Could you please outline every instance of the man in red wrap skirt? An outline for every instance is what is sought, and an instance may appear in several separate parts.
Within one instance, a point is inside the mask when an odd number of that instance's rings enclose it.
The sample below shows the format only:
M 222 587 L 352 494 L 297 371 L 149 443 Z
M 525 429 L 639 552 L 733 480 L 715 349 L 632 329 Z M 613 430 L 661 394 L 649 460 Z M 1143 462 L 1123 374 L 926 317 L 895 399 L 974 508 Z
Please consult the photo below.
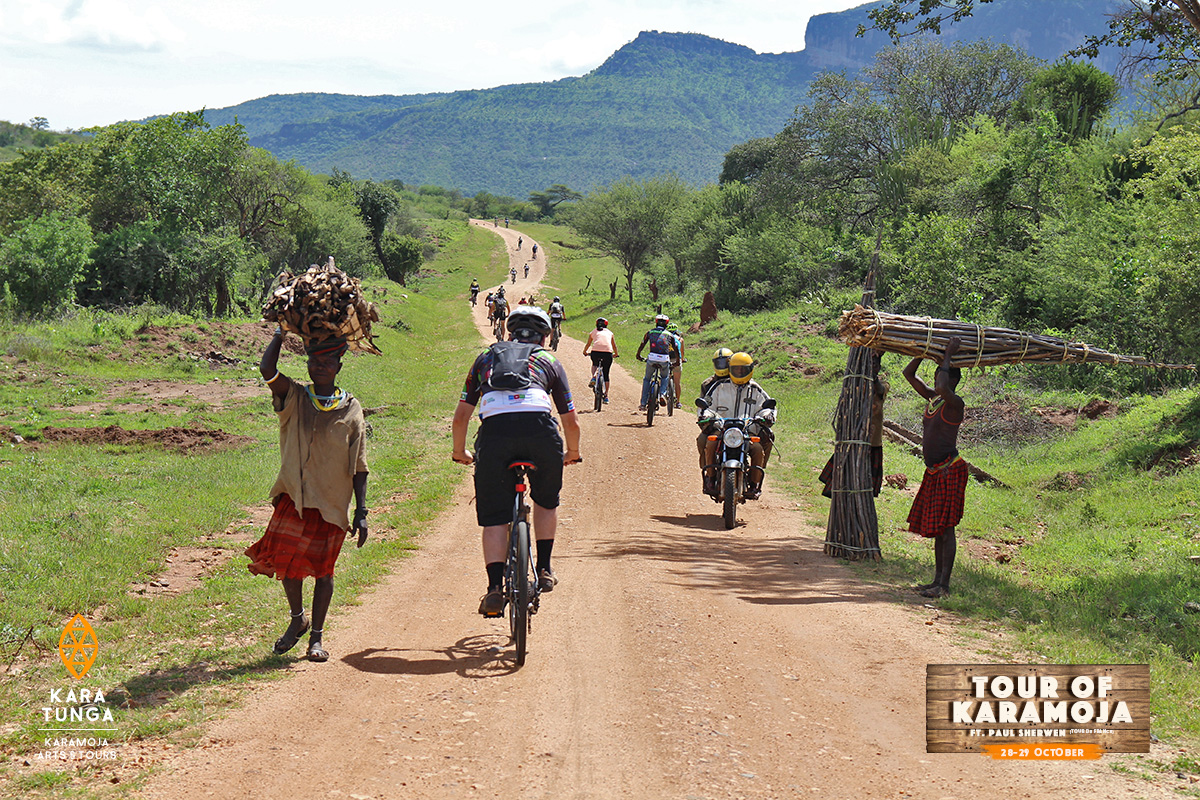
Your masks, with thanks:
M 278 372 L 277 363 L 285 333 L 281 329 L 276 331 L 260 362 L 260 371 L 272 392 L 272 401 L 280 423 L 281 469 L 271 493 L 275 509 L 264 536 L 244 552 L 251 558 L 250 572 L 279 578 L 290 606 L 291 620 L 286 632 L 276 641 L 272 651 L 279 655 L 291 650 L 305 633 L 309 633 L 308 660 L 323 662 L 330 657 L 322 645 L 323 626 L 332 596 L 334 566 L 348 529 L 358 537 L 357 546 L 362 547 L 367 537 L 365 427 L 361 404 L 352 396 L 334 385 L 347 344 L 343 338 L 306 344 L 310 385 L 302 385 Z M 311 622 L 305 613 L 302 592 L 303 579 L 314 577 Z M 347 514 L 351 499 L 356 501 L 352 524 Z
M 961 346 L 959 337 L 951 337 L 940 365 L 936 370 L 934 387 L 930 387 L 916 374 L 922 358 L 916 357 L 905 367 L 903 374 L 910 384 L 928 402 L 924 413 L 922 451 L 926 469 L 919 490 L 907 519 L 911 531 L 934 540 L 935 574 L 933 582 L 915 587 L 922 596 L 936 598 L 948 595 L 950 577 L 956 553 L 955 527 L 962 518 L 968 467 L 957 451 L 957 435 L 964 416 L 964 403 L 955 391 L 961 377 L 961 370 L 950 366 L 951 359 Z

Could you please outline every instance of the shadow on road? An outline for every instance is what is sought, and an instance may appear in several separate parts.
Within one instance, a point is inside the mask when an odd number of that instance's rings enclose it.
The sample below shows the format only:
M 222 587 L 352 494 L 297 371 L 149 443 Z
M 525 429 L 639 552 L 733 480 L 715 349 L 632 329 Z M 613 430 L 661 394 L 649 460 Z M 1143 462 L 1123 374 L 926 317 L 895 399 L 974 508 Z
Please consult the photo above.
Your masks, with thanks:
M 374 674 L 409 675 L 430 675 L 456 673 L 462 677 L 474 679 L 503 676 L 516 671 L 515 654 L 510 648 L 511 643 L 507 635 L 491 635 L 466 637 L 443 649 L 369 648 L 344 656 L 341 661 L 360 671 Z
M 841 563 L 822 554 L 823 543 L 815 539 L 750 539 L 735 530 L 725 531 L 720 516 L 689 514 L 685 516 L 654 515 L 654 520 L 676 526 L 676 530 L 629 530 L 618 539 L 597 543 L 596 551 L 584 558 L 646 560 L 663 561 L 680 586 L 727 592 L 746 602 L 761 605 L 802 605 L 832 603 L 883 603 L 896 601 L 896 590 L 862 582 Z

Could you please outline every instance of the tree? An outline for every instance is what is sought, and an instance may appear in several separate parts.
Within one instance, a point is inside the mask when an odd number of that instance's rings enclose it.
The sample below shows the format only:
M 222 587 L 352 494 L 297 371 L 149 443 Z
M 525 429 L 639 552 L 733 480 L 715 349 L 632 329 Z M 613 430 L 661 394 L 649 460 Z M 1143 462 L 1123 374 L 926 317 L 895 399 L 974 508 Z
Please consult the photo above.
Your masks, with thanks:
M 590 245 L 617 259 L 624 268 L 628 298 L 632 303 L 634 275 L 645 266 L 653 255 L 661 250 L 666 227 L 675 208 L 679 205 L 687 190 L 682 181 L 672 174 L 639 182 L 628 176 L 607 188 L 588 195 L 573 208 L 570 221 Z
M 574 202 L 582 199 L 583 195 L 569 188 L 563 184 L 555 184 L 543 191 L 534 191 L 529 194 L 529 199 L 537 208 L 541 216 L 546 217 L 552 216 L 559 205 L 565 202 Z
M 1113 77 L 1092 65 L 1062 60 L 1036 74 L 1028 84 L 1015 111 L 1016 118 L 1028 121 L 1033 119 L 1038 109 L 1048 109 L 1056 117 L 1063 132 L 1072 141 L 1089 137 L 1095 124 L 1111 107 L 1118 95 L 1117 83 Z
M 380 266 L 387 272 L 388 266 L 388 258 L 384 251 L 383 243 L 384 233 L 391 216 L 401 207 L 401 201 L 398 195 L 388 187 L 367 180 L 354 184 L 354 191 L 358 210 L 370 234 Z
M 82 277 L 93 243 L 91 232 L 84 219 L 52 213 L 26 220 L 9 236 L 0 241 L 0 285 L 7 284 L 15 297 L 18 310 L 31 315 L 46 312 L 74 298 L 76 282 Z
M 721 185 L 735 182 L 750 183 L 769 165 L 775 154 L 775 139 L 770 136 L 751 140 L 734 146 L 726 154 L 718 180 Z
M 1200 64 L 1200 0 L 1121 0 L 1124 9 L 1110 17 L 1108 33 L 1087 36 L 1079 46 L 1067 55 L 1095 57 L 1103 47 L 1114 46 L 1127 49 L 1126 69 L 1132 72 L 1150 66 L 1159 82 L 1190 79 Z M 867 12 L 873 29 L 883 31 L 895 41 L 906 35 L 928 32 L 940 35 L 943 24 L 952 24 L 972 15 L 977 6 L 994 0 L 889 0 Z M 858 36 L 863 35 L 868 27 L 859 25 Z
M 402 285 L 406 284 L 406 276 L 415 273 L 420 267 L 423 262 L 423 247 L 421 241 L 411 236 L 396 234 L 388 230 L 383 237 L 384 271 L 388 278 Z

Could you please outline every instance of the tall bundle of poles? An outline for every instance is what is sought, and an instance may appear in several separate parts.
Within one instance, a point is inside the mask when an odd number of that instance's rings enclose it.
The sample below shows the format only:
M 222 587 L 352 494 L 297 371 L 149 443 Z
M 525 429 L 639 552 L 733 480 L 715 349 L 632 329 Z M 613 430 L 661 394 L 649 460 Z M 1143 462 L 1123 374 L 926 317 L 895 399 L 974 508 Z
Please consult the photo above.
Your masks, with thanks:
M 897 315 L 880 312 L 864 303 L 842 313 L 838 336 L 855 350 L 865 348 L 917 357 L 927 357 L 941 363 L 945 349 L 953 336 L 961 340 L 961 348 L 951 361 L 953 367 L 968 368 L 1020 363 L 1094 363 L 1121 364 L 1157 368 L 1195 370 L 1195 365 L 1166 364 L 1151 361 L 1142 357 L 1116 354 L 1056 337 L 985 326 L 959 321 Z
M 874 501 L 869 438 L 874 382 L 878 372 L 878 359 L 871 349 L 864 347 L 851 347 L 848 355 L 846 371 L 833 423 L 835 440 L 830 486 L 831 500 L 824 551 L 826 555 L 853 560 L 879 560 L 881 556 L 878 534 L 878 520 Z M 862 305 L 868 308 L 873 304 L 878 251 L 878 243 L 864 289 Z

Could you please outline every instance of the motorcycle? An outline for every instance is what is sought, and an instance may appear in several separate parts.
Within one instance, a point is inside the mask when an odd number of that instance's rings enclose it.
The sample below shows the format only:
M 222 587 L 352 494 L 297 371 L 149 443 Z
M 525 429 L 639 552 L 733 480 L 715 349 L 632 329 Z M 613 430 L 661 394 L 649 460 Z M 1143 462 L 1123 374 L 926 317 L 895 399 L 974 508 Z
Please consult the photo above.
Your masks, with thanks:
M 718 417 L 715 412 L 709 410 L 710 402 L 705 398 L 699 398 L 694 402 L 700 410 L 700 424 L 711 424 L 710 440 L 714 435 L 719 437 L 716 458 L 712 465 L 716 470 L 716 479 L 712 490 L 708 494 L 714 501 L 723 505 L 723 519 L 726 530 L 735 527 L 737 505 L 747 501 L 745 492 L 751 467 L 750 444 L 759 442 L 762 434 L 770 435 L 769 426 L 774 419 L 775 399 L 769 399 L 763 402 L 761 409 L 753 417 L 731 418 Z

